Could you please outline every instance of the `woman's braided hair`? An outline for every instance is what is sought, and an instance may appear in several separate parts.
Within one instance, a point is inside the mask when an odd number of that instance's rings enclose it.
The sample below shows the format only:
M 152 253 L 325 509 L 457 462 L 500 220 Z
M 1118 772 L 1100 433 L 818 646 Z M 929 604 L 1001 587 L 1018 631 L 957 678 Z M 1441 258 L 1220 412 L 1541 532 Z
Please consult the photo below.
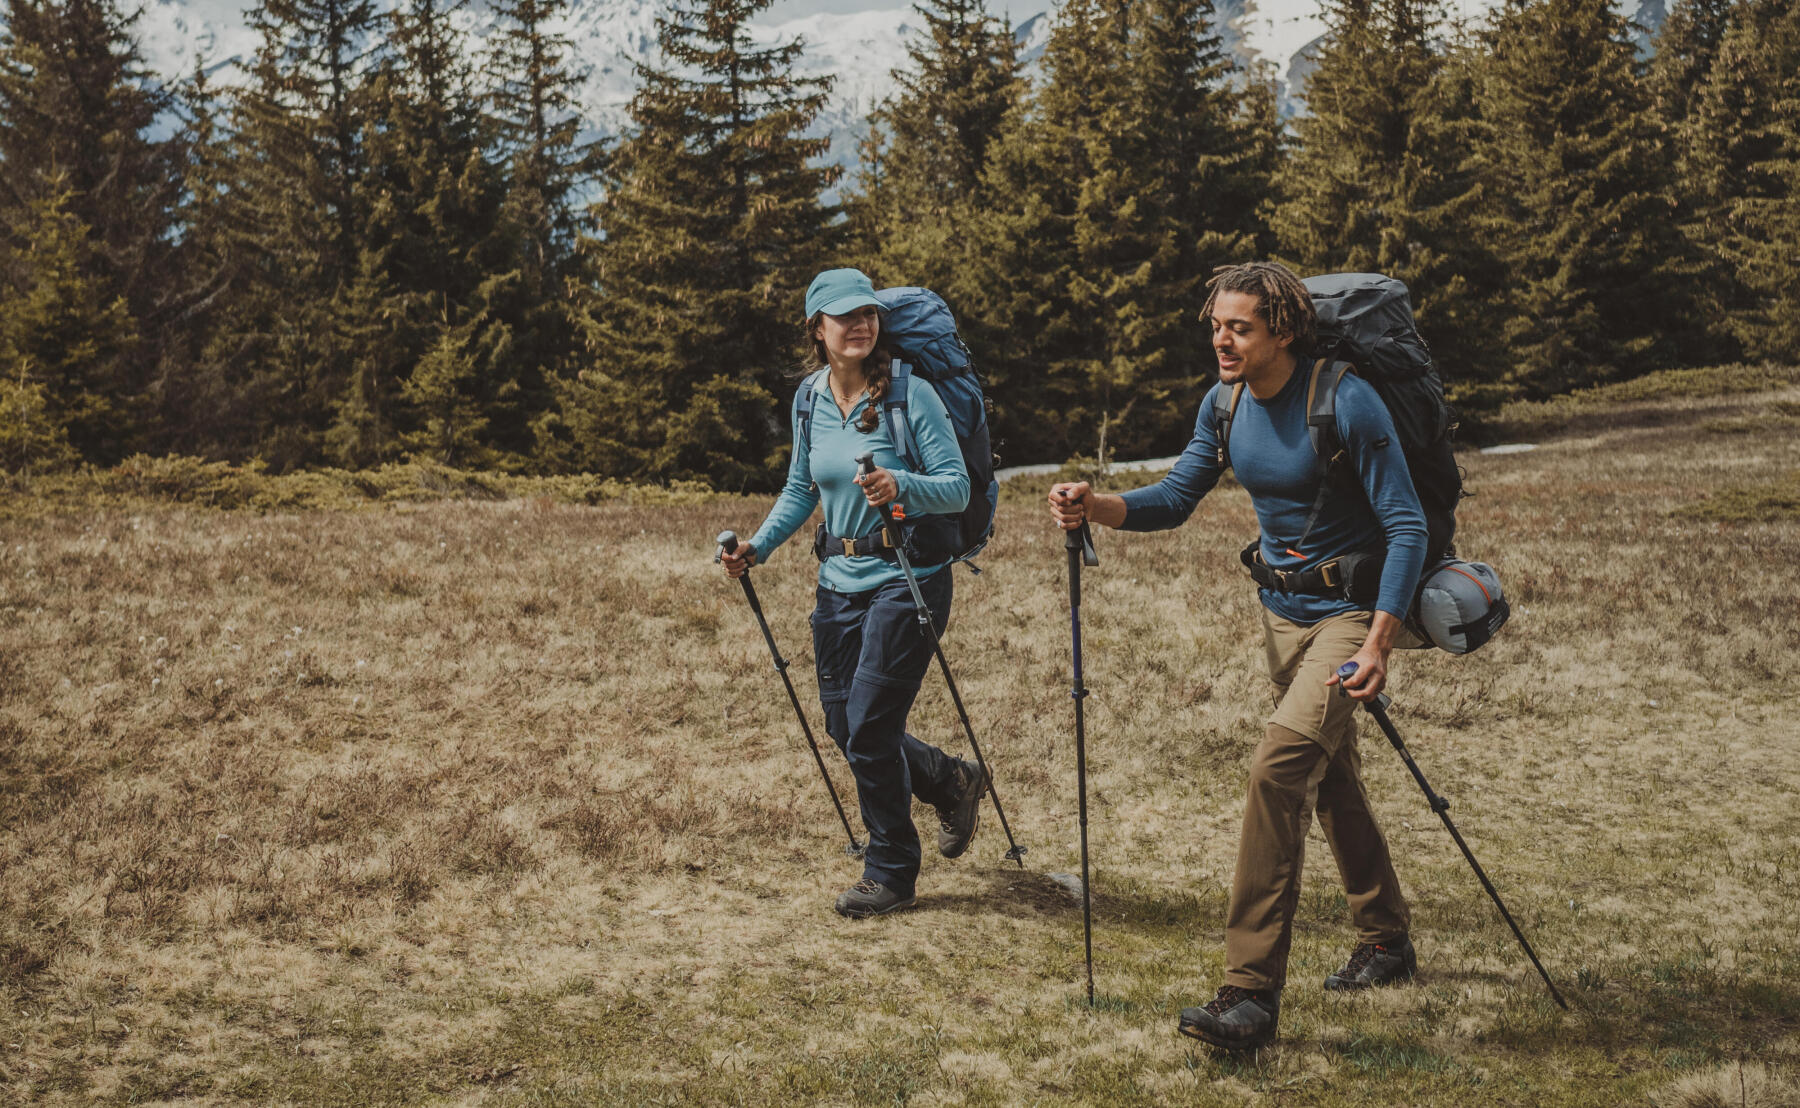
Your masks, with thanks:
M 877 336 L 876 345 L 863 362 L 869 400 L 857 424 L 858 431 L 866 434 L 874 431 L 879 423 L 880 403 L 887 394 L 891 383 L 890 369 L 892 356 L 885 342 L 885 332 Z M 824 342 L 816 336 L 824 313 L 818 312 L 803 322 L 803 341 L 806 352 L 802 360 L 800 372 L 802 379 L 830 366 Z
M 1211 319 L 1217 297 L 1222 292 L 1238 292 L 1253 295 L 1257 300 L 1257 312 L 1276 336 L 1293 336 L 1292 350 L 1309 351 L 1316 337 L 1316 314 L 1310 294 L 1302 282 L 1291 270 L 1277 262 L 1252 262 L 1218 267 L 1207 282 L 1209 294 L 1201 313 L 1202 322 Z

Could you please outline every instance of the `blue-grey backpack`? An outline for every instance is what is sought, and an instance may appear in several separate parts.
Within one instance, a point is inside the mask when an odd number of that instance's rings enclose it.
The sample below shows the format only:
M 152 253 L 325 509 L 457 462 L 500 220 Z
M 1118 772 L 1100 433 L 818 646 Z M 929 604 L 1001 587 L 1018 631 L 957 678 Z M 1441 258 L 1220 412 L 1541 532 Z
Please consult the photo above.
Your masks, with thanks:
M 890 369 L 890 386 L 882 402 L 882 418 L 896 450 L 909 468 L 922 473 L 924 468 L 907 419 L 909 381 L 914 374 L 930 382 L 947 411 L 970 481 L 969 503 L 956 518 L 958 536 L 952 561 L 969 561 L 982 550 L 993 535 L 998 489 L 982 384 L 967 345 L 962 341 L 949 306 L 935 292 L 919 287 L 893 287 L 875 292 L 882 306 L 882 337 L 896 358 Z M 803 386 L 796 402 L 802 450 L 809 443 L 812 407 L 817 401 L 817 391 Z

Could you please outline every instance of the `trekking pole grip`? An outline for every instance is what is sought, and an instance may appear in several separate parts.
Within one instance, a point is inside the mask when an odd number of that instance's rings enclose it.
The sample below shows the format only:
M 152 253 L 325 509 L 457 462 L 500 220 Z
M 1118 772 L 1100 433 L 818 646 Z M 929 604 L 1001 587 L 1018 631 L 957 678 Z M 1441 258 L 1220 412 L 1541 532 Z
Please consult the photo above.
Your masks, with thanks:
M 1079 552 L 1082 564 L 1089 567 L 1094 567 L 1098 565 L 1097 553 L 1093 541 L 1090 525 L 1084 516 L 1083 522 L 1074 530 L 1065 530 L 1065 549 L 1072 553 Z M 1069 499 L 1068 490 L 1064 490 L 1061 495 L 1066 503 Z
M 759 599 L 751 582 L 748 566 L 745 572 L 738 578 L 747 600 L 758 620 L 775 660 L 777 669 L 785 671 L 787 663 L 776 648 L 764 618 Z M 719 533 L 716 542 L 726 554 L 735 553 L 739 545 L 739 540 L 734 531 L 727 530 Z
M 898 549 L 901 539 L 891 504 L 877 508 L 882 517 L 884 527 L 888 534 L 890 545 Z M 859 476 L 866 477 L 873 474 L 875 469 L 872 452 L 866 451 L 854 457 L 859 466 Z

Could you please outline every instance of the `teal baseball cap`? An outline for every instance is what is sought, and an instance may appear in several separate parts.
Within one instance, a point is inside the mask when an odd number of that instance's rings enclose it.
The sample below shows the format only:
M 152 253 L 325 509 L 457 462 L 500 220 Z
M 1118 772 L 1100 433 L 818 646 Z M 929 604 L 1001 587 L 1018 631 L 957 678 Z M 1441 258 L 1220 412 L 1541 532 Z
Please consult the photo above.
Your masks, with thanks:
M 881 306 L 870 279 L 857 268 L 840 268 L 821 272 L 813 281 L 807 291 L 805 301 L 805 316 L 809 319 L 821 312 L 832 315 L 843 315 L 867 305 Z

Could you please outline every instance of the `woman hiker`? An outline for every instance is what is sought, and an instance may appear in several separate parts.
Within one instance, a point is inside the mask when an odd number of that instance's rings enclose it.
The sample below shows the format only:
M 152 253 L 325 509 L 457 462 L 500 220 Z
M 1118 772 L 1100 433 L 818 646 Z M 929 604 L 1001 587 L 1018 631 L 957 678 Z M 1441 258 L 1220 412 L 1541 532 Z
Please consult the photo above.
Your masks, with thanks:
M 720 560 L 732 578 L 767 558 L 823 504 L 824 520 L 813 547 L 821 562 L 812 622 L 817 679 L 827 729 L 853 771 L 868 841 L 862 878 L 836 899 L 835 909 L 846 917 L 863 918 L 912 907 L 921 859 L 920 841 L 910 814 L 914 796 L 938 810 L 938 851 L 948 859 L 962 855 L 976 832 L 986 777 L 978 765 L 955 758 L 907 733 L 906 719 L 934 653 L 893 550 L 883 540 L 884 509 L 898 501 L 909 517 L 952 515 L 965 508 L 971 485 L 945 408 L 928 381 L 913 375 L 905 414 L 925 472 L 910 472 L 900 458 L 880 405 L 888 389 L 891 355 L 882 343 L 882 315 L 871 281 L 857 269 L 832 269 L 817 275 L 805 295 L 806 374 L 793 407 L 794 448 L 784 488 L 754 537 Z M 953 592 L 949 545 L 932 549 L 926 520 L 913 529 L 906 551 L 939 634 L 947 625 Z M 875 469 L 861 475 L 856 457 L 872 452 Z

